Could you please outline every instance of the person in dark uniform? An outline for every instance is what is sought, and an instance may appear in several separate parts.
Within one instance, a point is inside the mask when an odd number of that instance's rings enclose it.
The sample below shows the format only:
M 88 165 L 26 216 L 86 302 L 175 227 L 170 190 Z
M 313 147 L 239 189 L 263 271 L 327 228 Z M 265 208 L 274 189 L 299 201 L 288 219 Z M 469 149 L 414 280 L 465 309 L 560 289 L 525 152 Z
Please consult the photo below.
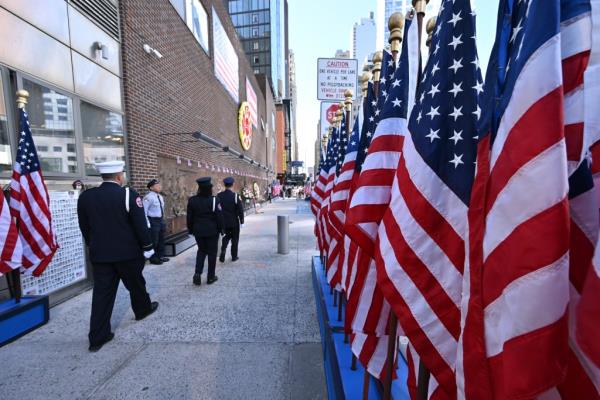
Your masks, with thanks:
M 125 180 L 123 169 L 125 163 L 119 160 L 95 164 L 104 182 L 99 187 L 86 190 L 79 198 L 77 207 L 79 224 L 84 240 L 89 249 L 89 255 L 93 268 L 93 290 L 89 337 L 89 350 L 93 352 L 98 351 L 104 344 L 113 339 L 110 321 L 120 279 L 130 294 L 131 304 L 136 320 L 141 320 L 154 312 L 158 306 L 158 302 L 151 302 L 150 297 L 146 290 L 146 283 L 142 273 L 146 258 L 153 254 L 153 245 L 145 214 L 141 197 L 132 189 L 123 187 Z
M 197 195 L 191 197 L 188 202 L 187 211 L 187 224 L 188 232 L 194 236 L 198 246 L 195 270 L 193 278 L 193 282 L 196 286 L 201 284 L 201 276 L 203 272 L 205 259 L 208 258 L 208 270 L 207 283 L 211 284 L 219 279 L 215 274 L 219 235 L 224 233 L 224 225 L 221 205 L 218 199 L 212 195 L 212 185 L 210 176 L 197 179 L 198 187 Z
M 238 195 L 231 190 L 234 183 L 234 178 L 228 177 L 223 180 L 226 189 L 217 195 L 223 210 L 225 234 L 222 240 L 221 251 L 219 259 L 221 263 L 225 261 L 225 255 L 229 241 L 231 240 L 231 251 L 232 261 L 238 261 L 238 247 L 240 231 L 240 227 L 244 222 L 244 212 L 242 202 Z
M 159 265 L 170 260 L 165 255 L 165 241 L 164 237 L 166 229 L 166 226 L 164 218 L 164 198 L 160 193 L 162 188 L 160 182 L 156 179 L 152 179 L 146 184 L 149 191 L 143 198 L 144 209 L 150 223 L 150 227 L 152 236 L 152 240 L 154 244 L 154 254 L 150 259 L 150 263 Z

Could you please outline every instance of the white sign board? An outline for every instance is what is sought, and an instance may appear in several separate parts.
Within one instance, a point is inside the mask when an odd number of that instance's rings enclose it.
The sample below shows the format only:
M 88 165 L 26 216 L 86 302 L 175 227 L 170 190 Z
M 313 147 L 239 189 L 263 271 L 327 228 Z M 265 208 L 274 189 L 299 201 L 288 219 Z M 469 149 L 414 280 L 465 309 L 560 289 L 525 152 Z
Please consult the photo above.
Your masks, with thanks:
M 334 118 L 337 111 L 340 107 L 338 102 L 327 102 L 323 101 L 321 104 L 320 130 L 322 139 L 326 134 L 327 136 L 329 126 L 332 124 Z
M 52 216 L 52 225 L 60 247 L 55 254 L 49 265 L 40 277 L 34 277 L 30 275 L 23 275 L 21 279 L 22 290 L 24 295 L 34 295 L 49 294 L 86 278 L 86 265 L 83 240 L 77 221 L 77 203 L 79 192 L 75 191 L 60 192 L 56 191 L 50 191 L 50 209 Z
M 192 32 L 196 39 L 207 53 L 209 52 L 208 20 L 207 13 L 199 0 L 186 0 L 186 22 L 188 27 Z
M 344 94 L 346 90 L 351 89 L 355 98 L 357 93 L 358 83 L 358 61 L 355 59 L 318 58 L 318 81 L 317 96 L 318 100 L 341 101 L 345 99 Z

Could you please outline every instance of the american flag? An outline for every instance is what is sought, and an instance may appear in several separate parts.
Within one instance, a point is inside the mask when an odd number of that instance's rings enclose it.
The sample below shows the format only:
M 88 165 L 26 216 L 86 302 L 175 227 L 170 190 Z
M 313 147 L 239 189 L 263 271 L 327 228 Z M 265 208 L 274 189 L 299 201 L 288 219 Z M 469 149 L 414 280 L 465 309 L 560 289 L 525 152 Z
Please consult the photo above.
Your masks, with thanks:
M 9 207 L 4 196 L 4 192 L 0 189 L 0 276 L 20 267 L 22 262 L 22 246 L 16 226 L 11 215 Z
M 11 214 L 16 220 L 23 249 L 22 265 L 27 271 L 35 276 L 40 276 L 51 260 L 58 247 L 52 228 L 52 221 L 49 206 L 49 195 L 43 179 L 40 163 L 30 129 L 27 115 L 24 108 L 19 108 L 19 125 L 20 131 L 18 148 L 11 181 L 10 198 L 10 204 Z
M 529 0 L 514 2 L 503 1 L 500 6 L 498 35 L 486 78 L 491 82 L 484 121 L 490 133 L 482 137 L 478 159 L 476 180 L 469 218 L 470 231 L 469 246 L 470 253 L 463 305 L 468 305 L 459 358 L 464 356 L 463 367 L 457 368 L 460 393 L 484 395 L 481 382 L 483 362 L 474 358 L 480 351 L 487 360 L 489 391 L 494 398 L 533 398 L 557 386 L 564 380 L 569 356 L 568 336 L 569 274 L 569 241 L 568 163 L 564 111 L 565 103 L 561 49 L 561 0 Z M 484 180 L 485 187 L 480 190 L 480 178 Z
M 258 107 L 257 96 L 249 79 L 246 77 L 246 95 L 248 103 L 250 107 L 250 111 L 252 123 L 255 127 L 258 127 Z
M 311 194 L 311 210 L 316 218 L 319 210 L 320 210 L 326 182 L 325 177 L 325 155 L 324 150 L 322 145 L 320 151 L 319 173 Z
M 325 167 L 325 183 L 322 200 L 321 207 L 318 214 L 318 225 L 320 232 L 324 255 L 328 255 L 330 240 L 328 222 L 328 216 L 329 198 L 333 184 L 333 180 L 335 175 L 335 165 L 334 158 L 337 151 L 336 144 L 338 144 L 339 134 L 339 129 L 334 127 L 329 139 L 327 149 Z
M 480 114 L 478 103 L 479 88 L 482 84 L 475 42 L 475 23 L 469 0 L 443 0 L 431 44 L 431 51 L 408 127 L 410 134 L 405 135 L 402 155 L 395 171 L 395 179 L 391 189 L 391 200 L 378 233 L 379 251 L 377 257 L 378 281 L 411 344 L 432 375 L 432 382 L 436 382 L 448 398 L 456 398 L 454 370 L 460 327 L 460 309 L 463 267 L 465 259 L 464 249 L 467 232 L 467 212 L 474 173 L 477 141 L 476 124 Z

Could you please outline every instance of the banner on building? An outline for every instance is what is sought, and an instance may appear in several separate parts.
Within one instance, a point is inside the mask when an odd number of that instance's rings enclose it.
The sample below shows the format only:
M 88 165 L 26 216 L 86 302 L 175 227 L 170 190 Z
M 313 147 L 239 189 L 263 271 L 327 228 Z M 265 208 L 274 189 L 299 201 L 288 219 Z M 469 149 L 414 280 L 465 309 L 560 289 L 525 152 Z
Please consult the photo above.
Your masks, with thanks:
M 236 103 L 239 103 L 239 62 L 237 54 L 214 8 L 212 9 L 213 25 L 213 40 L 214 52 L 215 74 L 217 78 L 223 85 Z
M 246 93 L 247 101 L 250 107 L 251 119 L 253 126 L 258 127 L 258 101 L 256 93 L 253 88 L 251 83 L 246 76 Z
M 186 0 L 186 24 L 196 39 L 207 53 L 209 53 L 208 19 L 207 13 L 199 0 Z
M 358 85 L 358 61 L 354 59 L 318 58 L 318 85 L 317 92 L 318 100 L 341 101 L 345 99 L 344 94 L 349 88 L 356 97 Z

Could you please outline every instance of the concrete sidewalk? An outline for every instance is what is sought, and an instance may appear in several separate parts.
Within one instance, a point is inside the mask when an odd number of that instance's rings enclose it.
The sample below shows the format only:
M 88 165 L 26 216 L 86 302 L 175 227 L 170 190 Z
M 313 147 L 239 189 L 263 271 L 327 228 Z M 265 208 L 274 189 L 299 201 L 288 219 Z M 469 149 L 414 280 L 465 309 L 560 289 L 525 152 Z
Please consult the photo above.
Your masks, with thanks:
M 97 353 L 89 353 L 87 338 L 91 298 L 91 290 L 51 309 L 50 323 L 0 350 L 0 398 L 13 399 L 326 399 L 321 347 L 310 270 L 311 257 L 315 252 L 313 220 L 306 201 L 286 200 L 267 205 L 259 214 L 249 216 L 242 231 L 239 261 L 232 263 L 228 253 L 226 263 L 217 265 L 218 282 L 211 286 L 205 285 L 206 271 L 200 288 L 192 284 L 195 247 L 161 266 L 147 265 L 145 274 L 152 299 L 161 302 L 157 312 L 143 321 L 136 322 L 130 307 L 128 292 L 120 287 L 112 319 L 115 339 Z M 290 214 L 290 254 L 277 255 L 276 218 L 278 214 Z

